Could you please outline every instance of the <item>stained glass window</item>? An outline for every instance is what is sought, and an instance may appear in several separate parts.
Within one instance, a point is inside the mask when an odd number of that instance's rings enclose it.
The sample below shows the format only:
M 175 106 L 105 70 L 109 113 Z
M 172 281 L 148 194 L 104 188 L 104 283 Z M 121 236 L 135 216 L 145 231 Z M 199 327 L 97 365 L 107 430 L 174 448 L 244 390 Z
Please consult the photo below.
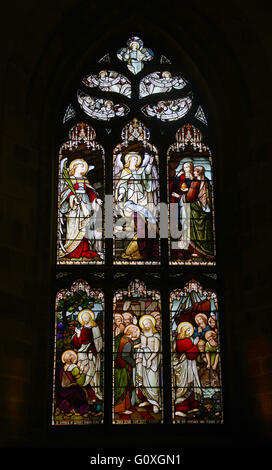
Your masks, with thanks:
M 82 425 L 87 432 L 92 424 L 152 424 L 223 423 L 223 413 L 221 365 L 222 361 L 218 301 L 220 297 L 216 261 L 214 162 L 216 151 L 210 149 L 212 131 L 208 111 L 196 87 L 181 64 L 166 50 L 160 51 L 157 43 L 132 35 L 92 58 L 79 80 L 68 103 L 63 106 L 60 121 L 65 136 L 57 147 L 57 200 L 55 320 L 54 340 L 53 409 L 50 419 L 53 425 Z
M 72 284 L 71 288 L 63 289 L 57 292 L 55 306 L 55 342 L 54 365 L 54 395 L 52 421 L 56 425 L 103 423 L 103 400 L 104 343 L 104 293 L 99 289 L 92 289 L 84 280 L 80 279 Z
M 83 79 L 83 83 L 91 88 L 99 87 L 103 91 L 108 91 L 122 94 L 126 96 L 131 97 L 131 84 L 128 78 L 121 74 L 115 71 L 110 70 L 110 71 L 105 70 L 101 70 L 98 74 L 92 74 L 87 76 Z
M 216 292 L 202 287 L 197 280 L 193 279 L 181 289 L 172 290 L 170 297 L 172 368 L 172 414 L 174 423 L 221 423 L 223 418 L 222 411 L 221 366 L 221 360 L 219 330 L 218 301 Z
M 76 115 L 75 111 L 72 106 L 73 105 L 68 105 L 68 107 L 67 108 L 63 119 L 63 123 L 64 123 L 75 116 Z
M 135 36 L 128 39 L 127 43 L 127 47 L 120 48 L 117 52 L 117 57 L 122 61 L 127 62 L 127 66 L 128 70 L 134 74 L 138 74 L 144 67 L 144 63 L 152 60 L 154 55 L 152 50 L 148 48 L 143 47 L 143 41 L 138 37 Z
M 81 107 L 86 114 L 95 119 L 108 121 L 118 116 L 124 116 L 129 113 L 129 108 L 124 104 L 119 104 L 121 103 L 116 104 L 110 100 L 106 100 L 92 97 L 78 90 L 78 101 Z
M 58 243 L 57 260 L 58 264 L 79 264 L 102 263 L 104 259 L 103 209 L 104 189 L 104 149 L 95 140 L 95 131 L 85 123 L 80 123 L 71 129 L 68 141 L 61 146 L 59 154 L 58 193 Z
M 113 300 L 113 322 L 114 338 L 113 361 L 113 382 L 114 386 L 113 401 L 113 422 L 119 424 L 131 423 L 136 424 L 161 422 L 163 409 L 162 404 L 162 363 L 161 312 L 160 293 L 156 290 L 147 288 L 145 284 L 136 278 L 126 289 L 117 290 Z
M 113 199 L 114 215 L 114 254 L 116 263 L 159 262 L 159 229 L 158 225 L 159 211 L 158 153 L 156 147 L 149 142 L 149 131 L 139 120 L 135 119 L 122 130 L 123 142 L 114 149 L 114 174 L 113 189 L 114 195 Z
M 146 116 L 155 117 L 162 121 L 170 121 L 177 120 L 181 118 L 187 114 L 192 104 L 192 96 L 187 96 L 187 97 L 169 101 L 160 101 L 156 104 L 149 104 L 143 107 L 142 111 Z
M 208 123 L 207 124 L 207 119 L 203 110 L 201 106 L 199 106 L 195 114 L 195 116 L 198 120 L 207 125 Z
M 186 124 L 176 133 L 176 142 L 168 148 L 169 190 L 170 226 L 170 262 L 174 264 L 213 265 L 215 261 L 215 235 L 214 231 L 212 158 L 209 148 L 203 143 L 200 131 L 190 124 Z
M 173 89 L 181 89 L 185 86 L 187 82 L 181 77 L 176 76 L 172 76 L 171 72 L 167 71 L 159 72 L 154 72 L 146 76 L 141 80 L 140 85 L 140 98 L 153 94 L 167 92 L 169 92 Z

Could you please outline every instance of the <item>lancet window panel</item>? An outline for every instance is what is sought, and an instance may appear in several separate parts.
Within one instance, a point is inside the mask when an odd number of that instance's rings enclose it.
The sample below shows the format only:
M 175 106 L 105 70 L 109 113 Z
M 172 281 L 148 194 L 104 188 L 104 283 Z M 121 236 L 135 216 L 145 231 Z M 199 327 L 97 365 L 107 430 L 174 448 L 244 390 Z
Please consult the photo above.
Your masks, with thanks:
M 162 336 L 161 301 L 160 291 L 149 288 L 139 279 L 135 279 L 124 289 L 116 290 L 113 301 L 113 334 L 114 338 L 113 349 L 113 424 L 130 424 L 163 423 L 162 363 L 163 359 Z
M 196 279 L 192 279 L 182 289 L 178 288 L 170 292 L 170 308 L 171 330 L 170 336 L 171 350 L 172 390 L 172 419 L 174 424 L 199 423 L 223 423 L 222 385 L 221 368 L 221 352 L 219 326 L 218 297 L 214 290 L 203 288 Z
M 78 425 L 101 424 L 104 420 L 104 292 L 100 289 L 92 289 L 86 281 L 79 279 L 68 288 L 61 289 L 57 292 L 55 304 L 55 327 L 54 350 L 54 375 L 52 421 L 52 425 Z
M 58 193 L 58 226 L 57 249 L 57 264 L 103 264 L 105 257 L 104 216 L 104 180 L 105 176 L 104 157 L 104 148 L 95 141 L 95 131 L 85 123 L 79 123 L 70 130 L 70 139 L 62 145 L 59 154 Z
M 189 123 L 179 129 L 176 135 L 176 142 L 170 146 L 167 153 L 168 167 L 169 232 L 169 260 L 172 265 L 190 265 L 194 266 L 205 265 L 214 266 L 216 253 L 215 244 L 214 192 L 213 175 L 213 164 L 210 150 L 202 141 L 202 136 L 199 130 Z
M 159 161 L 157 148 L 149 142 L 150 132 L 144 125 L 135 118 L 122 130 L 122 143 L 115 147 L 113 154 L 113 210 L 114 216 L 113 220 L 114 234 L 114 264 L 121 264 L 132 263 L 139 264 L 160 263 L 159 210 L 159 175 L 158 171 Z

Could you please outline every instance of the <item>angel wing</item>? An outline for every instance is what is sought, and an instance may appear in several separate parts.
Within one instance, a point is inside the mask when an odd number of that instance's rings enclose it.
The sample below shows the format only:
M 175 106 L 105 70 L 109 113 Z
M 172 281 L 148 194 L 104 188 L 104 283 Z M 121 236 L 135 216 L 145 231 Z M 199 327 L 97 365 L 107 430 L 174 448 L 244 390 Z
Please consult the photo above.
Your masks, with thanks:
M 149 164 L 151 155 L 147 152 L 145 152 L 143 162 L 142 160 L 142 164 L 141 166 L 145 168 L 145 167 Z
M 152 182 L 151 190 L 153 195 L 153 202 L 156 207 L 158 203 L 158 199 L 159 183 L 158 172 L 155 159 L 154 159 L 152 163 L 150 163 L 150 159 L 151 155 L 147 152 L 145 152 L 144 157 L 142 164 L 142 167 L 146 168 L 147 165 L 151 165 L 151 169 L 149 166 L 149 172 L 147 173 L 151 174 Z
M 64 207 L 63 205 L 65 198 L 66 191 L 69 189 L 70 192 L 70 190 L 67 185 L 65 174 L 67 171 L 67 166 L 66 166 L 68 158 L 65 158 L 61 160 L 60 165 L 60 176 L 59 183 L 60 181 L 59 190 L 59 197 L 60 201 L 59 208 L 60 206 L 59 215 L 59 239 L 60 247 L 61 251 L 65 253 L 66 251 L 63 245 L 62 241 L 64 232 L 63 231 L 65 223 L 64 218 L 64 214 L 67 210 L 67 207 Z
M 121 158 L 122 154 L 120 153 L 119 152 L 116 156 L 114 163 L 113 176 L 115 181 L 116 180 L 120 177 L 120 176 L 124 166 L 122 161 Z
M 62 197 L 63 193 L 67 187 L 67 183 L 66 180 L 65 175 L 67 171 L 67 163 L 68 159 L 67 157 L 63 159 L 62 159 L 60 163 L 59 183 L 60 199 L 60 204 L 62 204 Z
M 99 86 L 99 80 L 96 75 L 92 74 L 88 76 L 83 80 L 83 82 L 88 85 L 87 86 L 91 87 L 95 87 Z

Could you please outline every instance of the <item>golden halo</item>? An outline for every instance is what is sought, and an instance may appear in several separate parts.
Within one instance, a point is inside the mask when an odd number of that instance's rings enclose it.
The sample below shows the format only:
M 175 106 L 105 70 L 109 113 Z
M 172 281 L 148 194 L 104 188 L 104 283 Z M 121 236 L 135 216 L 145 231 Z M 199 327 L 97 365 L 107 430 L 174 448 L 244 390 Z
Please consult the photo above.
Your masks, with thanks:
M 77 353 L 73 350 L 65 350 L 62 354 L 61 359 L 62 363 L 66 363 L 65 362 L 64 356 L 68 353 L 72 352 L 75 356 L 77 362 L 78 357 Z
M 139 321 L 139 325 L 142 329 L 143 327 L 143 321 L 146 319 L 150 319 L 154 327 L 155 327 L 156 324 L 155 319 L 153 316 L 147 314 L 142 316 L 141 317 Z
M 94 312 L 88 309 L 85 309 L 81 311 L 78 315 L 78 320 L 83 326 L 82 316 L 84 313 L 88 313 L 89 315 L 92 319 L 93 320 L 95 319 L 95 315 Z
M 137 156 L 138 162 L 137 160 L 137 165 L 140 166 L 142 162 L 142 159 L 140 155 L 136 152 L 130 152 L 126 154 L 124 159 L 126 164 L 127 162 L 129 158 L 129 157 L 133 156 Z
M 185 328 L 189 329 L 189 337 L 192 336 L 193 332 L 194 332 L 194 328 L 192 324 L 188 322 L 183 322 L 179 323 L 179 324 L 177 328 L 177 333 L 180 333 L 181 329 L 185 327 Z
M 86 173 L 88 169 L 88 165 L 86 161 L 84 159 L 80 158 L 74 160 L 70 163 L 69 168 L 70 172 L 71 171 L 75 165 L 82 164 L 84 165 L 84 174 Z
M 208 341 L 209 339 L 210 334 L 213 333 L 213 334 L 216 333 L 214 330 L 210 329 L 206 331 L 204 335 L 206 340 Z

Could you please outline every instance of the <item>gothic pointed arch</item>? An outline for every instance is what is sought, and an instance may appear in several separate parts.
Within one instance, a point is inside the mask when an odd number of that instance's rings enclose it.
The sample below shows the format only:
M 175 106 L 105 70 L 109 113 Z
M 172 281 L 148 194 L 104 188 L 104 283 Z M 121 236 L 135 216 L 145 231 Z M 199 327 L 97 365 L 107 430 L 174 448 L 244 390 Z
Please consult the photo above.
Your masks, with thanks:
M 218 308 L 217 279 L 213 163 L 209 140 L 211 130 L 208 107 L 186 70 L 162 43 L 155 43 L 150 35 L 120 35 L 102 51 L 100 47 L 92 52 L 92 60 L 83 72 L 63 109 L 60 126 L 68 135 L 61 147 L 58 158 L 57 253 L 56 268 L 59 287 L 56 296 L 56 327 L 55 331 L 53 425 L 129 424 L 152 423 L 223 423 L 221 384 L 221 359 Z M 60 284 L 72 271 L 77 288 L 64 289 Z M 81 404 L 76 406 L 76 395 Z M 209 303 L 209 310 L 202 311 Z

